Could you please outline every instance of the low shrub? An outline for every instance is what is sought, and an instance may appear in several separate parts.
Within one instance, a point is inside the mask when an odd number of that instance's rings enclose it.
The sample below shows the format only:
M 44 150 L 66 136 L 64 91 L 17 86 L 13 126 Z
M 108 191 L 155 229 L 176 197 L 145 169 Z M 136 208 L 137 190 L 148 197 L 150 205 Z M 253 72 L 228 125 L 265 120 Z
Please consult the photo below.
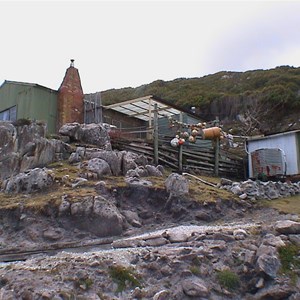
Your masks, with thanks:
M 225 288 L 229 290 L 233 290 L 237 289 L 240 285 L 240 280 L 237 274 L 229 270 L 224 270 L 219 272 L 218 271 L 217 278 L 218 280 L 220 285 Z
M 133 287 L 133 288 L 137 287 L 141 287 L 140 279 L 138 277 L 132 268 L 127 268 L 123 266 L 117 265 L 115 266 L 111 266 L 109 269 L 109 273 L 113 281 L 117 283 L 118 285 L 116 292 L 119 293 L 126 289 L 127 286 Z

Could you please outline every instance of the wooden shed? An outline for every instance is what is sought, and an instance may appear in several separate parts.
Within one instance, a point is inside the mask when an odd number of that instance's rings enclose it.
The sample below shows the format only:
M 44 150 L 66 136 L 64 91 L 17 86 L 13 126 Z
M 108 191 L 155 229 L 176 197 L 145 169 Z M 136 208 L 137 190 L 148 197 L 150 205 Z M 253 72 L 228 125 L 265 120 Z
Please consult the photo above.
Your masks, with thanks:
M 177 106 L 165 100 L 153 95 L 150 95 L 134 99 L 105 106 L 103 106 L 103 121 L 112 125 L 114 125 L 119 129 L 124 131 L 127 129 L 132 132 L 140 133 L 141 138 L 150 138 L 153 131 L 155 106 L 157 108 L 158 128 L 159 139 L 167 138 L 169 140 L 175 136 L 178 128 L 170 126 L 168 118 L 171 117 L 172 119 L 180 121 L 187 124 L 196 124 L 203 121 L 195 114 L 193 112 Z M 206 145 L 211 148 L 211 141 L 207 140 L 198 140 L 203 146 Z
M 300 130 L 294 130 L 265 136 L 253 137 L 248 138 L 247 144 L 249 175 L 250 178 L 255 177 L 259 172 L 269 176 L 276 175 L 291 176 L 300 174 Z

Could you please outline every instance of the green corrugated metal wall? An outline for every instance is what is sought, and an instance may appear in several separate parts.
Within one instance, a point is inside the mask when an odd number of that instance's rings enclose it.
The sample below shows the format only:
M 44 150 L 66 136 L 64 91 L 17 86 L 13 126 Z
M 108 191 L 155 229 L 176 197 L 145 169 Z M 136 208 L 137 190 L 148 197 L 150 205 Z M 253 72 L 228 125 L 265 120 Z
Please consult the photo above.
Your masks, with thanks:
M 57 92 L 53 90 L 38 86 L 27 84 L 18 83 L 10 82 L 5 82 L 0 89 L 0 112 L 16 105 L 17 107 L 17 119 L 27 118 L 32 119 L 43 121 L 47 123 L 47 129 L 48 133 L 54 133 L 56 130 L 57 99 Z

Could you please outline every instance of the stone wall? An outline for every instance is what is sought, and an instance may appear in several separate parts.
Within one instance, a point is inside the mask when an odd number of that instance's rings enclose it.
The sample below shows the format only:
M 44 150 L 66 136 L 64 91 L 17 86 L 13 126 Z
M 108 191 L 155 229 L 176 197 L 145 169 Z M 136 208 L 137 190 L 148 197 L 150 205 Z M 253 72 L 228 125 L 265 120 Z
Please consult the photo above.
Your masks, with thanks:
M 242 199 L 260 200 L 261 199 L 275 199 L 283 197 L 287 197 L 295 195 L 300 193 L 300 182 L 295 183 L 289 182 L 275 182 L 271 181 L 265 182 L 258 180 L 254 181 L 250 179 L 246 181 L 240 182 L 234 182 L 230 180 L 226 179 L 222 179 L 220 185 L 219 183 L 219 188 L 227 190 L 237 195 Z

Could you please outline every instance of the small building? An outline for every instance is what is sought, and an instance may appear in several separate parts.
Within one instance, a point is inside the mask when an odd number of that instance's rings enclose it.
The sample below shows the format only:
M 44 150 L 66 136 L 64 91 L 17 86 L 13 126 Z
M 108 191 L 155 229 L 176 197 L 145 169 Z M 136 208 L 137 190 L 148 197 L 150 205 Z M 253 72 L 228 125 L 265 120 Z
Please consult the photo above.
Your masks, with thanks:
M 165 100 L 153 95 L 146 96 L 105 106 L 103 106 L 102 117 L 104 122 L 115 126 L 120 130 L 132 132 L 140 133 L 140 138 L 145 138 L 153 128 L 155 106 L 157 109 L 158 127 L 158 131 L 161 140 L 163 137 L 170 138 L 175 136 L 178 129 L 177 127 L 172 127 L 169 121 L 169 117 L 186 124 L 195 124 L 202 122 L 199 117 L 192 112 L 177 106 Z M 211 145 L 211 141 L 203 141 L 201 142 Z
M 0 120 L 7 121 L 15 121 L 19 119 L 24 119 L 41 120 L 47 123 L 47 130 L 52 133 L 56 131 L 57 104 L 58 92 L 49 88 L 37 84 L 13 81 L 6 81 L 0 86 Z
M 15 121 L 19 119 L 27 119 L 43 121 L 47 124 L 47 133 L 55 133 L 64 123 L 76 122 L 83 123 L 83 93 L 78 70 L 74 66 L 74 60 L 71 60 L 71 65 L 66 71 L 65 76 L 59 89 L 55 90 L 45 87 L 35 83 L 30 83 L 5 80 L 3 84 L 0 87 L 0 120 L 9 121 Z
M 247 144 L 249 175 L 250 178 L 254 178 L 259 173 L 269 176 L 284 175 L 291 176 L 300 174 L 300 130 L 295 130 L 266 136 L 252 137 L 248 138 Z

